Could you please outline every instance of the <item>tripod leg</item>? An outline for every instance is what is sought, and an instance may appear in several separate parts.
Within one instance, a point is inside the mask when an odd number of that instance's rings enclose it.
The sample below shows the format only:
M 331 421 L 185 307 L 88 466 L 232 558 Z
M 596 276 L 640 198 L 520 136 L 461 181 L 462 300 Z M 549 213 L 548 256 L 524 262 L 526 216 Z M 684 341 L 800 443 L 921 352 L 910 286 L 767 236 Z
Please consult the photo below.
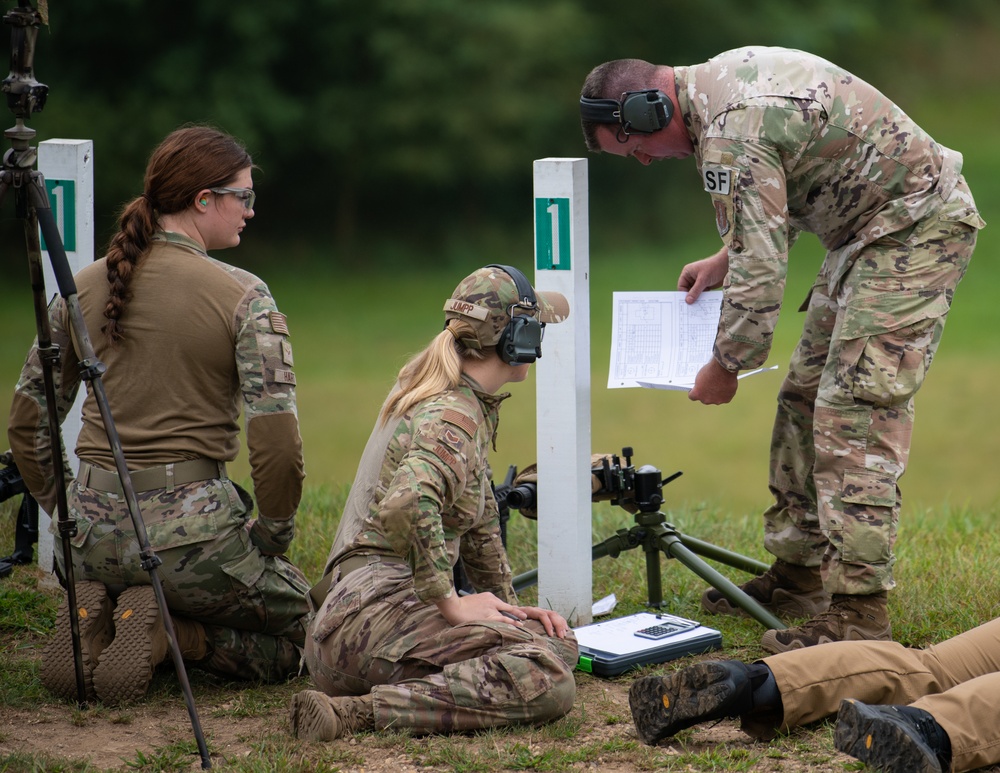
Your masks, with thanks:
M 727 598 L 768 629 L 785 629 L 785 625 L 737 586 L 706 563 L 684 545 L 679 535 L 664 530 L 658 537 L 660 548 L 669 556 L 675 558 L 700 577 L 718 590 Z
M 646 576 L 648 600 L 648 605 L 653 608 L 658 609 L 663 606 L 660 553 L 656 545 L 647 543 L 644 547 L 646 563 Z
M 537 585 L 538 579 L 538 569 L 536 568 L 518 575 L 513 578 L 513 589 L 518 593 L 526 589 Z
M 755 575 L 760 575 L 768 570 L 769 565 L 710 543 L 685 535 L 678 534 L 683 544 L 696 554 Z
M 96 359 L 77 294 L 75 283 L 55 220 L 51 211 L 41 174 L 31 175 L 28 188 L 30 220 L 40 226 L 48 248 L 53 270 L 66 305 L 77 349 L 82 356 L 80 366 L 82 379 L 89 381 L 105 428 L 139 546 L 142 568 L 148 572 L 162 617 L 174 663 L 200 753 L 203 769 L 211 769 L 211 762 L 167 603 L 157 568 L 162 562 L 151 546 L 139 508 L 135 491 L 101 377 L 106 367 Z M 41 267 L 40 246 L 36 228 L 27 236 L 29 255 L 33 264 Z M 66 566 L 72 567 L 68 538 L 64 543 Z M 73 614 L 70 619 L 77 624 L 75 635 L 79 638 L 78 621 Z M 52 438 L 60 438 L 58 421 Z M 50 403 L 50 411 L 54 411 L 54 398 Z M 82 664 L 79 677 L 82 688 Z M 65 501 L 65 485 L 61 494 Z M 74 649 L 80 644 L 74 641 Z M 76 605 L 71 594 L 71 603 Z
M 595 561 L 606 556 L 617 558 L 622 551 L 634 549 L 643 544 L 645 532 L 637 527 L 630 529 L 621 529 L 613 536 L 592 546 L 591 560 Z M 513 577 L 513 588 L 517 593 L 538 583 L 538 569 L 536 568 Z
M 54 360 L 59 353 L 53 348 L 44 294 L 44 285 L 36 209 L 27 205 L 26 190 L 16 189 L 16 208 L 23 211 L 24 226 L 36 322 L 38 349 L 41 355 L 51 454 L 56 485 L 58 526 L 66 575 L 67 602 L 70 613 L 70 629 L 79 707 L 87 706 L 87 696 L 73 566 L 70 541 L 76 532 L 75 523 L 69 517 L 67 500 L 65 463 L 54 379 Z

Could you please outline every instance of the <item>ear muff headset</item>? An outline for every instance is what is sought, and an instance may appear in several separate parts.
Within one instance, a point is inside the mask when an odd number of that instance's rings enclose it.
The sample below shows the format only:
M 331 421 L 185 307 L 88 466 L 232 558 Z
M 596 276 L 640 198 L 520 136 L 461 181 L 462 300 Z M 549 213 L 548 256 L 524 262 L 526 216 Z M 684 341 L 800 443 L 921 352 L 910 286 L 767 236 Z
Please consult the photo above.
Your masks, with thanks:
M 673 104 L 667 95 L 659 89 L 625 92 L 620 100 L 580 98 L 581 119 L 588 122 L 620 125 L 620 133 L 626 136 L 630 134 L 650 134 L 666 127 L 670 122 L 673 112 Z
M 516 287 L 519 301 L 517 305 L 509 309 L 510 320 L 502 332 L 496 345 L 497 353 L 506 364 L 531 364 L 541 357 L 541 343 L 544 325 L 534 316 L 524 315 L 516 315 L 512 313 L 517 306 L 537 309 L 537 301 L 532 287 L 523 273 L 514 267 L 496 264 L 491 264 L 487 267 L 501 269 L 513 279 Z

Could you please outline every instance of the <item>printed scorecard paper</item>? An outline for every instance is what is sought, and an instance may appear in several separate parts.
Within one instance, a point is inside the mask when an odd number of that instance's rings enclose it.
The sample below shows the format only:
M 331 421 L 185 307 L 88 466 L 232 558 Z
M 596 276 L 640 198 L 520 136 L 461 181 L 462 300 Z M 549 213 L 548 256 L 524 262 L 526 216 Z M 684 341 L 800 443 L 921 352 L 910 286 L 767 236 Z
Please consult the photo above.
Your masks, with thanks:
M 690 390 L 700 369 L 712 358 L 722 299 L 722 291 L 705 291 L 694 304 L 685 303 L 686 293 L 679 291 L 659 291 L 655 292 L 614 292 L 613 297 L 613 326 L 608 388 L 640 387 L 673 390 Z M 742 373 L 739 378 L 778 368 L 773 366 Z

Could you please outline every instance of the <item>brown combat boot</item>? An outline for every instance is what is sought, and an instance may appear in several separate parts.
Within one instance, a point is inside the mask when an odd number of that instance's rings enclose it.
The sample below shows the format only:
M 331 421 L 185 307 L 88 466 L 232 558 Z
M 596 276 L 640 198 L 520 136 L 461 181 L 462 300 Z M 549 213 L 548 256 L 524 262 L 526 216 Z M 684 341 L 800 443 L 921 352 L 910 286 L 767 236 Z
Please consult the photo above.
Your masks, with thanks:
M 887 605 L 887 593 L 884 591 L 873 595 L 846 595 L 834 594 L 829 608 L 824 612 L 798 626 L 782 630 L 769 630 L 762 636 L 761 645 L 767 652 L 778 653 L 835 641 L 860 640 L 872 640 L 891 641 L 892 637 Z
M 130 586 L 119 596 L 114 613 L 115 638 L 103 654 L 94 673 L 94 685 L 98 697 L 104 704 L 113 705 L 139 700 L 144 697 L 152 680 L 154 668 L 166 658 L 169 648 L 166 632 L 152 586 Z
M 929 712 L 911 706 L 883 705 L 869 705 L 851 699 L 842 701 L 838 715 L 834 736 L 834 744 L 837 749 L 858 759 L 883 773 L 940 773 L 951 770 L 952 749 L 948 734 Z
M 97 698 L 94 687 L 94 671 L 103 652 L 113 639 L 114 629 L 112 622 L 113 607 L 104 584 L 94 581 L 85 581 L 74 584 L 81 644 L 81 656 L 84 676 L 86 700 L 93 701 Z M 78 694 L 68 596 L 63 598 L 57 613 L 55 630 L 43 649 L 40 670 L 41 681 L 50 692 L 59 697 L 68 700 L 77 700 Z
M 643 743 L 652 745 L 698 723 L 741 716 L 753 709 L 751 674 L 751 667 L 739 661 L 704 661 L 665 676 L 647 676 L 635 680 L 629 690 L 629 704 L 637 734 Z
M 739 586 L 748 595 L 763 607 L 777 616 L 785 619 L 814 617 L 827 609 L 830 602 L 829 594 L 824 591 L 819 568 L 795 565 L 776 559 L 770 568 L 764 573 Z M 713 587 L 704 592 L 701 598 L 702 606 L 708 613 L 747 616 L 741 608 L 733 604 Z
M 290 722 L 293 735 L 301 740 L 322 741 L 332 741 L 345 735 L 375 729 L 375 722 L 372 698 L 370 694 L 362 696 L 331 697 L 322 692 L 311 690 L 296 693 L 292 698 L 290 706 Z
M 203 660 L 211 653 L 205 627 L 198 621 L 171 615 L 171 620 L 179 649 L 184 660 L 195 662 Z

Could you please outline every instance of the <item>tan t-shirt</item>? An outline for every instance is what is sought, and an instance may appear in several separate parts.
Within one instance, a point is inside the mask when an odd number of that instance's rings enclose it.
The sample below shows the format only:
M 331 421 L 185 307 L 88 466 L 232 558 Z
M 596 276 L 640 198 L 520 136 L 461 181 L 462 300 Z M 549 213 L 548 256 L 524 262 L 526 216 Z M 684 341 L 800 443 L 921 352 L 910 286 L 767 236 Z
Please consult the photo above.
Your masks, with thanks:
M 208 257 L 194 242 L 174 234 L 161 234 L 135 270 L 129 289 L 131 296 L 121 321 L 126 340 L 112 348 L 102 332 L 109 289 L 104 258 L 82 269 L 75 278 L 80 306 L 97 359 L 108 368 L 101 379 L 129 470 L 200 457 L 231 462 L 239 452 L 238 415 L 244 411 L 255 496 L 261 516 L 281 520 L 293 517 L 300 498 L 304 471 L 296 407 L 292 352 L 286 319 L 277 309 L 266 285 L 254 275 Z M 16 463 L 30 491 L 50 514 L 56 503 L 41 364 L 35 341 L 20 377 L 11 410 L 8 434 Z M 67 307 L 62 297 L 54 299 L 49 310 L 52 340 L 62 348 L 54 376 L 60 419 L 71 409 L 80 381 L 78 348 L 74 343 Z M 114 470 L 114 459 L 93 390 L 88 388 L 76 453 L 83 460 Z

